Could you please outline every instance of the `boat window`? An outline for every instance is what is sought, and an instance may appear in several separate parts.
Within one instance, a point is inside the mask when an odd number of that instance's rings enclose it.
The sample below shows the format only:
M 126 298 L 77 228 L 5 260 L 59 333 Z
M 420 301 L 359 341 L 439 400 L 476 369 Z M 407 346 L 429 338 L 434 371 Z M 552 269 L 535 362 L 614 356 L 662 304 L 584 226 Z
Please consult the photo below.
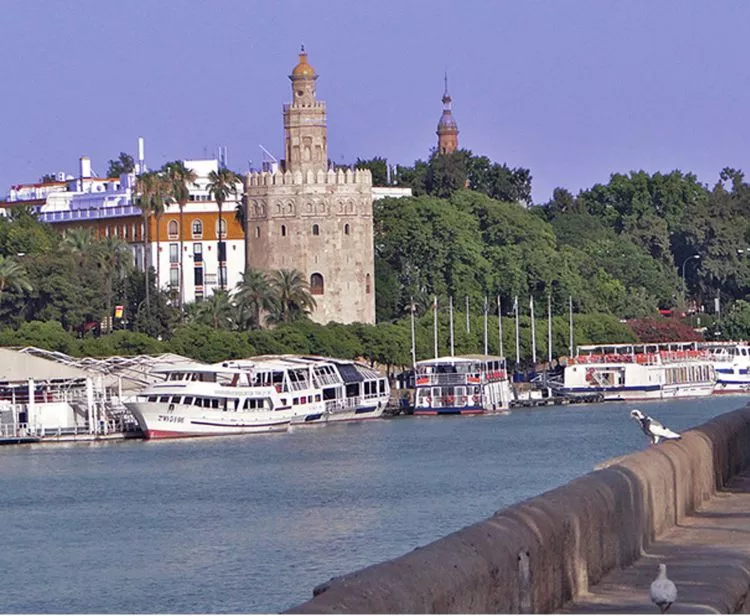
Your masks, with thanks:
M 148 402 L 157 402 L 157 396 L 153 395 L 155 396 L 148 396 Z
M 385 379 L 381 379 L 379 382 L 379 392 L 381 393 L 385 393 L 386 389 L 386 383 Z
M 197 407 L 202 407 L 203 405 L 202 398 L 196 397 L 194 401 L 194 405 Z
M 299 403 L 299 398 L 293 398 L 293 403 L 294 405 L 298 405 Z
M 184 399 L 183 403 L 187 405 L 192 405 L 193 403 L 193 397 L 191 396 L 186 396 Z
M 171 401 L 172 404 L 180 404 L 181 402 L 182 397 L 180 396 L 172 396 Z
M 320 402 L 322 398 L 321 399 L 321 394 L 316 394 L 315 396 L 315 400 L 316 402 Z
M 287 399 L 285 398 L 281 398 L 280 400 L 280 404 L 284 406 L 287 405 Z
M 300 403 L 302 404 L 306 404 L 307 402 L 307 398 L 306 396 L 302 396 L 300 399 Z
M 211 398 L 213 399 L 210 399 L 211 404 L 211 408 L 218 409 L 219 407 L 220 400 L 215 398 Z
M 159 402 L 162 403 L 168 403 L 170 399 L 170 397 L 168 396 L 160 396 L 159 398 Z

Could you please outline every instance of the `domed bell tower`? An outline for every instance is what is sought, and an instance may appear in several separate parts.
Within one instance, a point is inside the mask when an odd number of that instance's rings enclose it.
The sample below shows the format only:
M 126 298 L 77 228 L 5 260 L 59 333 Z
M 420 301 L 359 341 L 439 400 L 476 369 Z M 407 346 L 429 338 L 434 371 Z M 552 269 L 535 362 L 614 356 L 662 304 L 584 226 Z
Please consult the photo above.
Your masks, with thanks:
M 438 152 L 441 154 L 448 154 L 454 152 L 458 147 L 458 137 L 459 131 L 454 117 L 452 113 L 452 99 L 448 92 L 447 79 L 447 72 L 445 78 L 445 87 L 442 99 L 443 107 L 443 111 L 437 127 L 438 143 Z
M 299 60 L 290 77 L 292 88 L 292 103 L 284 106 L 285 156 L 285 169 L 292 172 L 300 171 L 306 176 L 308 172 L 327 171 L 328 162 L 327 149 L 326 107 L 324 102 L 316 100 L 316 81 L 318 77 L 313 67 L 308 62 L 303 45 L 299 55 Z

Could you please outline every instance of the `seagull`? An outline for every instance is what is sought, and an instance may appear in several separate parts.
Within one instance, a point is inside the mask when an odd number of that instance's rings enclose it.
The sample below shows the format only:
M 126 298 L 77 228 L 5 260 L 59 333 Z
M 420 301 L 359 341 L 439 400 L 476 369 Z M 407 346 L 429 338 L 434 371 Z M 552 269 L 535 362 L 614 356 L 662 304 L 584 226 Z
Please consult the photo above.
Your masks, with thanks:
M 677 599 L 677 590 L 675 584 L 667 578 L 666 565 L 662 563 L 658 565 L 659 573 L 657 577 L 652 583 L 650 587 L 650 598 L 659 608 L 663 615 Z
M 647 415 L 644 415 L 639 409 L 633 409 L 630 414 L 632 418 L 638 421 L 643 432 L 652 440 L 652 444 L 659 444 L 661 440 L 680 439 L 681 435 L 665 427 L 661 423 Z

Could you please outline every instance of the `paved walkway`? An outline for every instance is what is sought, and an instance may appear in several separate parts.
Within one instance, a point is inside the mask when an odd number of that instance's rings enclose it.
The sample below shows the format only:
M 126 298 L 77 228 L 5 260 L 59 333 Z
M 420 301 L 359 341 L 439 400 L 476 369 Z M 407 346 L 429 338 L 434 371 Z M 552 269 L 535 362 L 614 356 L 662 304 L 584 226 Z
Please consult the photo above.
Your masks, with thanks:
M 667 614 L 724 613 L 750 613 L 750 474 L 749 470 L 734 478 L 731 484 L 678 526 L 663 535 L 650 548 L 648 553 L 628 568 L 610 572 L 585 595 L 565 607 L 560 613 L 659 613 L 658 608 L 649 600 L 649 588 L 651 581 L 656 577 L 658 562 L 667 564 L 669 577 L 677 586 L 678 598 Z

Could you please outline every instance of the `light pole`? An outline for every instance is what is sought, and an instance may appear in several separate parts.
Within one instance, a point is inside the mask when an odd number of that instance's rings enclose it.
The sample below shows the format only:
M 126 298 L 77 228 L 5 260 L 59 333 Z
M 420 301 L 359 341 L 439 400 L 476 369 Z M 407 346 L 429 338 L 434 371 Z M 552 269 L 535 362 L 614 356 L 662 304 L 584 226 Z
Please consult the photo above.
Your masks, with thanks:
M 693 254 L 684 260 L 682 267 L 682 281 L 683 299 L 683 303 L 687 302 L 686 301 L 686 290 L 685 269 L 687 264 L 690 260 L 695 259 L 699 259 L 701 258 L 699 254 Z

